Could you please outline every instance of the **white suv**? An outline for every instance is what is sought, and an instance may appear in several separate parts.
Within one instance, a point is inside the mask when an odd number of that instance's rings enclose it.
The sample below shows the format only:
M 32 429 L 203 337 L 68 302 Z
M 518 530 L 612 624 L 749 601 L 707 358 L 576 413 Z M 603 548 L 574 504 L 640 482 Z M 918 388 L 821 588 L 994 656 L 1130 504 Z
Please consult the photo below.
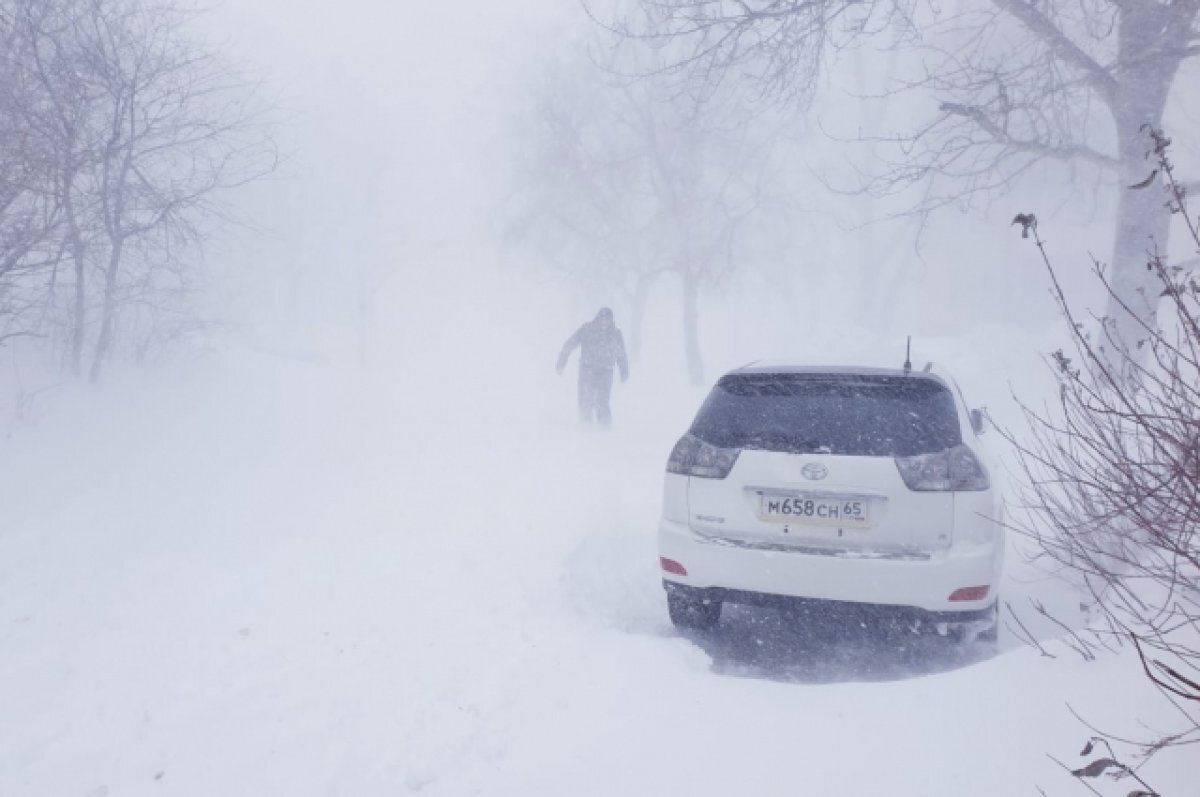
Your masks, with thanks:
M 800 604 L 826 612 L 866 610 L 871 616 L 898 616 L 917 625 L 968 638 L 995 636 L 997 593 L 1004 548 L 998 496 L 993 491 L 979 437 L 983 430 L 982 413 L 968 410 L 954 381 L 928 366 L 924 371 L 756 363 L 726 374 L 717 382 L 685 436 L 677 443 L 668 461 L 659 538 L 660 561 L 671 620 L 680 627 L 703 629 L 717 624 L 723 603 Z

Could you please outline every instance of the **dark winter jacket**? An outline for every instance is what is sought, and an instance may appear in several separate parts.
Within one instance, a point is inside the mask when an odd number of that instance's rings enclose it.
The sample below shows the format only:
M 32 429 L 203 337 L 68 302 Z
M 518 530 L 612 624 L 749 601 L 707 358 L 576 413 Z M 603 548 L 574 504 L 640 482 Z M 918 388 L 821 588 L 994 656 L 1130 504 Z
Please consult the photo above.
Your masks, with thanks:
M 561 351 L 557 366 L 560 371 L 565 367 L 571 354 L 576 347 L 581 347 L 580 364 L 581 372 L 611 371 L 614 365 L 619 368 L 622 380 L 628 378 L 628 363 L 622 334 L 613 323 L 611 311 L 601 310 L 593 321 L 584 324 L 567 340 Z

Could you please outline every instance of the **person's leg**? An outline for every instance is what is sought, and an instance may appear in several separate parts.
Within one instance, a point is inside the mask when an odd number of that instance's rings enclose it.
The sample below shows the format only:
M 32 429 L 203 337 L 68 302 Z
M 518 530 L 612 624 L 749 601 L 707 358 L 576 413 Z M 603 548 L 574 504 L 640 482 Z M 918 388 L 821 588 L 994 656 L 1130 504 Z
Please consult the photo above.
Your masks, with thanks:
M 581 423 L 591 423 L 595 404 L 594 397 L 594 388 L 588 370 L 581 367 L 579 371 L 578 386 L 578 405 L 579 419 Z
M 596 374 L 595 385 L 595 404 L 598 422 L 606 428 L 611 424 L 611 416 L 610 399 L 613 380 L 613 370 L 609 368 Z

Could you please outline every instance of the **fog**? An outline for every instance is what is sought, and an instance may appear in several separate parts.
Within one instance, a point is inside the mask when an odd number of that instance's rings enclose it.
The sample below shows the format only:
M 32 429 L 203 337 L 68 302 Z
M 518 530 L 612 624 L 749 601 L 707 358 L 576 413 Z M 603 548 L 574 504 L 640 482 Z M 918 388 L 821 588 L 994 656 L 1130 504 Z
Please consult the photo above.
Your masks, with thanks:
M 522 187 L 513 163 L 536 121 L 534 90 L 539 71 L 572 49 L 593 49 L 591 25 L 576 9 L 550 2 L 523 4 L 520 11 L 485 3 L 409 8 L 400 14 L 391 4 L 362 2 L 341 9 L 257 3 L 223 5 L 207 21 L 243 60 L 262 73 L 281 104 L 280 138 L 287 159 L 273 179 L 247 188 L 235 200 L 248 231 L 215 246 L 210 263 L 219 276 L 220 312 L 236 309 L 237 322 L 303 347 L 329 345 L 329 323 L 354 336 L 363 284 L 370 295 L 372 349 L 390 358 L 418 331 L 440 330 L 442 350 L 469 357 L 457 337 L 469 315 L 508 327 L 531 320 L 551 351 L 579 314 L 622 297 L 574 285 L 505 236 L 507 207 Z M 863 218 L 861 198 L 829 190 L 857 184 L 844 149 L 817 128 L 845 131 L 859 120 L 849 75 L 832 75 L 809 119 L 796 114 L 782 125 L 789 142 L 789 169 L 800 177 L 787 222 L 800 230 L 804 245 L 778 254 L 770 269 L 750 271 L 705 296 L 701 334 L 718 370 L 758 356 L 803 351 L 803 344 L 778 344 L 782 336 L 801 341 L 826 329 L 861 325 L 858 265 L 862 237 L 867 235 L 897 273 L 889 323 L 869 332 L 889 336 L 897 353 L 905 335 L 945 338 L 992 324 L 1042 328 L 1055 321 L 1042 266 L 1007 223 L 1024 206 L 1013 196 L 970 211 L 952 206 L 929 219 L 888 219 L 907 208 L 909 198 L 874 203 Z M 1087 268 L 1086 250 L 1105 248 L 1104 207 L 1085 192 L 1073 208 L 1057 193 L 1053 244 L 1061 249 L 1068 281 Z M 680 348 L 678 286 L 666 281 L 653 289 L 647 346 L 672 370 Z
M 506 191 L 506 131 L 512 128 L 510 112 L 520 99 L 521 52 L 548 26 L 536 21 L 549 4 L 531 4 L 528 18 L 486 4 L 397 10 L 394 4 L 366 2 L 335 8 L 320 3 L 302 11 L 289 3 L 229 4 L 216 13 L 210 23 L 226 31 L 239 56 L 260 66 L 279 95 L 285 121 L 281 134 L 287 158 L 274 180 L 255 186 L 238 202 L 252 229 L 214 259 L 216 267 L 248 282 L 239 320 L 259 324 L 264 303 L 269 313 L 264 334 L 302 335 L 304 345 L 320 345 L 308 338 L 308 331 L 323 324 L 356 325 L 363 282 L 372 295 L 372 313 L 402 339 L 442 320 L 455 328 L 461 313 L 491 313 L 483 298 L 500 280 L 501 253 L 496 246 L 496 207 Z M 402 340 L 383 341 L 383 356 Z
M 1046 355 L 1068 343 L 1041 254 L 1012 217 L 1032 212 L 1065 289 L 1087 317 L 1107 300 L 1089 269 L 1113 249 L 1115 182 L 1083 164 L 1042 161 L 1010 183 L 958 197 L 943 175 L 869 194 L 857 189 L 937 107 L 932 95 L 906 91 L 871 105 L 925 62 L 878 47 L 830 52 L 806 103 L 779 103 L 734 78 L 699 105 L 686 82 L 637 95 L 652 76 L 572 1 L 226 0 L 186 23 L 206 45 L 222 48 L 271 107 L 263 121 L 281 157 L 271 174 L 231 189 L 177 256 L 190 267 L 187 332 L 144 351 L 129 343 L 93 382 L 70 374 L 67 302 L 47 302 L 46 325 L 0 346 L 0 485 L 0 795 L 283 794 L 1007 794 L 1078 787 L 1049 754 L 1075 765 L 1088 730 L 1065 704 L 1106 728 L 1164 727 L 1170 714 L 1126 650 L 1092 660 L 1073 651 L 1071 631 L 1094 619 L 1084 601 L 1011 533 L 999 593 L 1011 612 L 995 645 L 932 633 L 736 606 L 712 633 L 678 631 L 668 619 L 656 542 L 667 458 L 719 375 L 761 359 L 900 368 L 908 351 L 918 372 L 930 361 L 954 375 L 969 407 L 988 407 L 993 484 L 1011 506 L 1021 498 L 1017 469 L 1003 434 L 1025 424 L 1016 399 L 1041 407 L 1057 393 Z M 613 385 L 611 429 L 578 422 L 575 353 L 561 376 L 554 369 L 565 340 L 607 306 L 630 347 L 629 382 Z M 1195 63 L 1176 82 L 1167 119 L 1180 121 L 1178 162 L 1197 163 Z M 1147 768 L 1165 795 L 1190 787 L 1195 757 L 1158 758 Z M 651 117 L 657 164 L 633 131 L 640 114 Z M 676 121 L 698 108 L 713 115 L 705 132 Z M 707 263 L 689 305 L 689 274 Z M 1193 256 L 1175 237 L 1171 257 Z

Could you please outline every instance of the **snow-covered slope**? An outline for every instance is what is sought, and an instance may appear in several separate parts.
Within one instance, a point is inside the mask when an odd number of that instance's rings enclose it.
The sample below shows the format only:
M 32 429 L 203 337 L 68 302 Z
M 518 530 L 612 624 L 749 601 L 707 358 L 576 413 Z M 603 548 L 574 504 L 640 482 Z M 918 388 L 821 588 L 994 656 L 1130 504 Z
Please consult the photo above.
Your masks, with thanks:
M 1078 788 L 1045 754 L 1071 762 L 1087 733 L 1066 706 L 1116 731 L 1159 719 L 1163 708 L 1137 679 L 1128 655 L 1088 664 L 1059 646 L 1052 660 L 1002 634 L 1000 656 L 931 639 L 801 629 L 768 611 L 734 610 L 714 638 L 682 639 L 668 625 L 658 582 L 653 535 L 663 460 L 703 394 L 665 388 L 647 374 L 617 392 L 617 428 L 605 435 L 575 426 L 569 380 L 545 376 L 494 382 L 504 362 L 388 376 L 242 351 L 152 379 L 134 376 L 87 397 L 60 396 L 52 418 L 7 440 L 0 465 L 0 796 L 83 795 L 642 795 L 697 794 L 993 795 L 1069 793 Z M 1069 611 L 1072 598 L 1012 558 L 1006 594 L 1018 606 L 1031 594 Z M 1152 773 L 1164 793 L 1183 794 L 1195 781 L 1167 762 Z

